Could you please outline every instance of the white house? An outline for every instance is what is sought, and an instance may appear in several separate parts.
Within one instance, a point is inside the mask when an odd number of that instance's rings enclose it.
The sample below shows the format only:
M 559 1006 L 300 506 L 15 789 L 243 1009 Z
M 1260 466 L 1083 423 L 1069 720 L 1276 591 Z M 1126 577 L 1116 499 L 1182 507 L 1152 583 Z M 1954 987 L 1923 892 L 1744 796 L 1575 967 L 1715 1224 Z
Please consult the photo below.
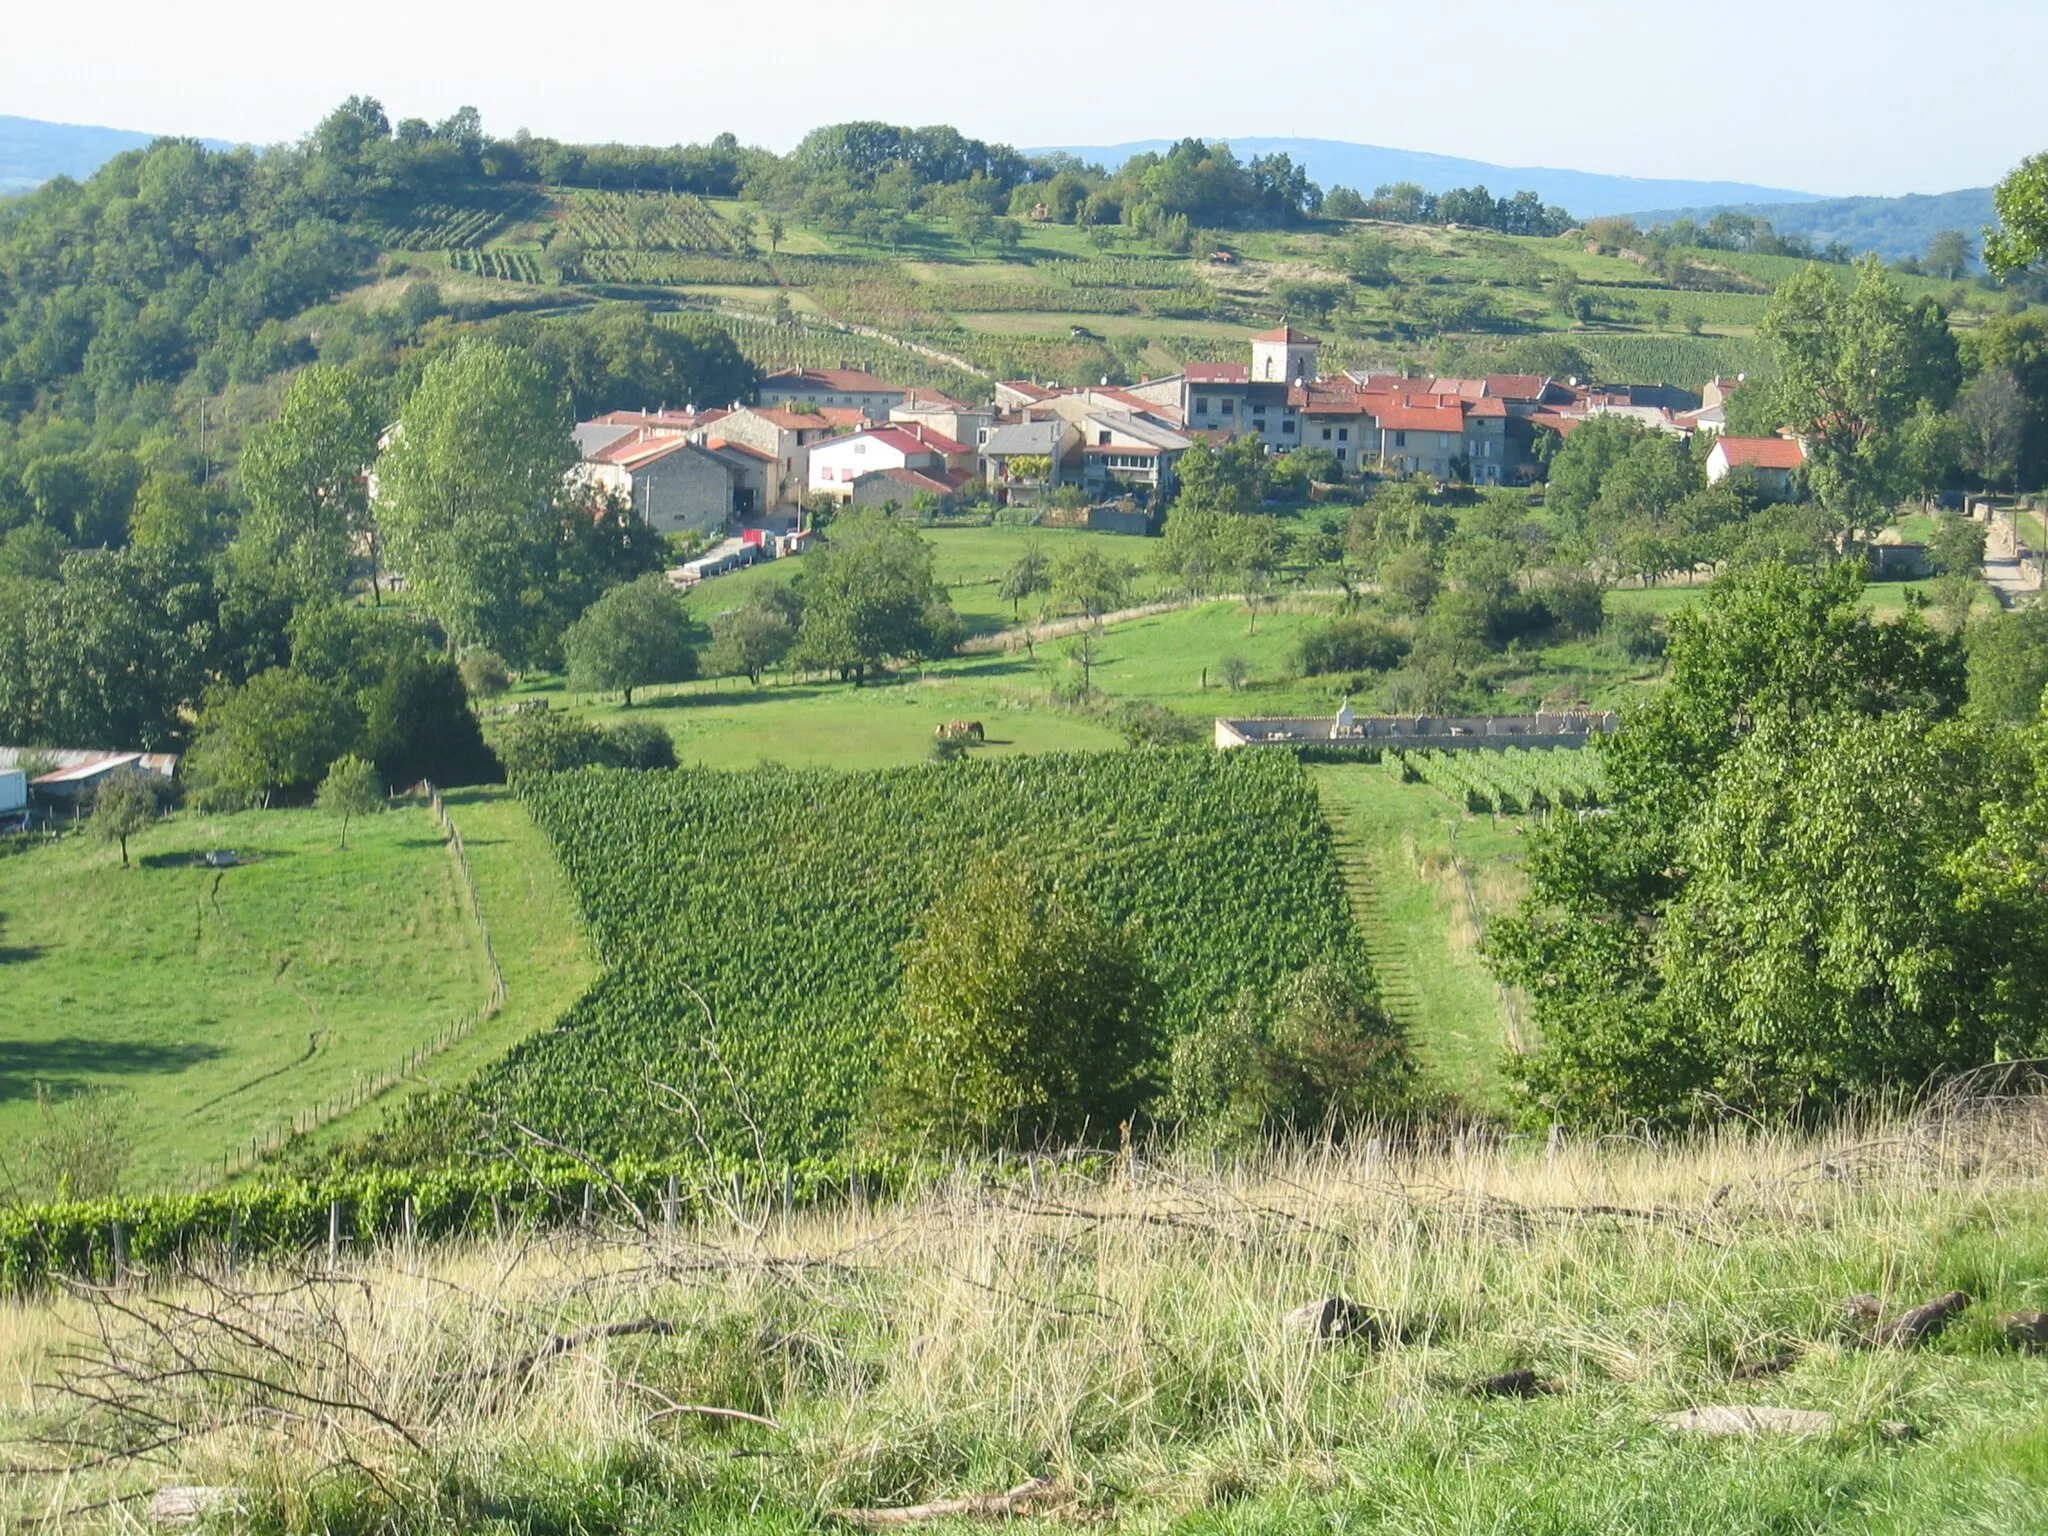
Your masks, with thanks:
M 889 426 L 819 443 L 810 449 L 808 491 L 812 495 L 829 495 L 844 501 L 852 497 L 855 483 L 864 476 L 886 470 L 909 469 L 943 478 L 947 468 L 944 446 L 959 447 L 948 440 L 930 442 L 901 426 Z
M 1706 470 L 1709 483 L 1719 483 L 1737 468 L 1745 468 L 1753 472 L 1765 493 L 1779 499 L 1790 499 L 1794 492 L 1794 476 L 1806 467 L 1805 445 L 1798 439 L 1778 437 L 1760 438 L 1720 437 L 1708 455 Z

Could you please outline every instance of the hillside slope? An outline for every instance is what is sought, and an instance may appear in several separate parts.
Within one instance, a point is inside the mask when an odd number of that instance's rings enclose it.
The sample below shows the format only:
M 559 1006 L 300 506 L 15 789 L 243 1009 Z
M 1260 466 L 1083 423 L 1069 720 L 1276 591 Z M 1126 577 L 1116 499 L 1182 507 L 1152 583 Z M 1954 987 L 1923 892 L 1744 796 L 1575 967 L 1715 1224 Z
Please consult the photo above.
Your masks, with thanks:
M 0 114 L 0 197 L 27 191 L 60 174 L 79 180 L 89 176 L 119 153 L 147 145 L 160 135 L 131 130 L 53 122 Z M 203 140 L 209 148 L 219 150 L 233 147 L 221 141 Z
M 1634 215 L 1640 224 L 1651 225 L 1683 217 L 1704 220 L 1723 210 L 1766 219 L 1780 235 L 1804 235 L 1819 249 L 1839 241 L 1855 252 L 1873 251 L 1886 261 L 1923 256 L 1935 232 L 1952 229 L 1962 231 L 1979 245 L 1984 227 L 1997 223 L 1992 188 L 1976 188 L 1935 195 L 1836 198 L 1794 202 L 1747 202 L 1674 208 Z

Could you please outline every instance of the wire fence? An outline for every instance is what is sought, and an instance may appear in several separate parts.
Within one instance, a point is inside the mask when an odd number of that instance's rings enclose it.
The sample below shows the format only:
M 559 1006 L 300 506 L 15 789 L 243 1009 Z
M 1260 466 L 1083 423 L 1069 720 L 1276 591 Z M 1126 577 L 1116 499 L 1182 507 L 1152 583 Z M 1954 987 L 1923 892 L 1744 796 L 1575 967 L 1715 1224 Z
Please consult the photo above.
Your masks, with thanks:
M 455 864 L 468 909 L 479 933 L 491 980 L 487 1002 L 447 1024 L 431 1038 L 414 1046 L 394 1065 L 373 1075 L 359 1075 L 347 1089 L 330 1094 L 293 1113 L 290 1119 L 229 1148 L 221 1158 L 221 1176 L 224 1180 L 255 1165 L 264 1157 L 282 1148 L 292 1137 L 309 1134 L 350 1113 L 410 1077 L 424 1063 L 460 1041 L 503 1007 L 508 992 L 462 838 L 436 785 L 424 780 L 413 792 L 425 795 L 429 811 L 442 831 Z

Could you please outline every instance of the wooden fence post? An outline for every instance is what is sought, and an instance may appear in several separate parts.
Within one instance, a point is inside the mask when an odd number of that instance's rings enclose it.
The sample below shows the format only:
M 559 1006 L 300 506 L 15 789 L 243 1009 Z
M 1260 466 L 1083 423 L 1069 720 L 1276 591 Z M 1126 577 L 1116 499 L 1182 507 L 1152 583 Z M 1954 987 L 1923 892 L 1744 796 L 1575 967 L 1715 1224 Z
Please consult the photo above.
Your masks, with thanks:
M 239 1205 L 230 1206 L 230 1217 L 226 1256 L 228 1272 L 232 1275 L 237 1271 L 241 1220 L 241 1211 Z
M 668 1176 L 666 1191 L 663 1201 L 664 1224 L 665 1230 L 672 1237 L 677 1223 L 679 1195 L 679 1174 L 672 1170 Z
M 341 1231 L 341 1201 L 337 1198 L 330 1200 L 327 1247 L 328 1268 L 332 1270 L 338 1267 L 338 1261 Z
M 129 1269 L 129 1259 L 126 1226 L 118 1219 L 112 1222 L 112 1237 L 114 1277 L 116 1285 L 125 1283 Z

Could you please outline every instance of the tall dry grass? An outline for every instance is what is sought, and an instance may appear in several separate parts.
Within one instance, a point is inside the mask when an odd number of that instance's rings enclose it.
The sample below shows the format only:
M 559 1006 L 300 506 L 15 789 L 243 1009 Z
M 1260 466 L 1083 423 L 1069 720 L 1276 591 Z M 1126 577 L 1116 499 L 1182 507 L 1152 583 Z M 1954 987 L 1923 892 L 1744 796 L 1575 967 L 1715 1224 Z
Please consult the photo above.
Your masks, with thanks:
M 353 1253 L 338 1273 L 189 1274 L 113 1295 L 78 1292 L 0 1312 L 0 1431 L 15 1441 L 8 1520 L 133 1523 L 139 1502 L 83 1507 L 173 1481 L 236 1486 L 255 1529 L 714 1529 L 811 1524 L 821 1513 L 1052 1479 L 1075 1514 L 1145 1525 L 1176 1516 L 1288 1530 L 1289 1512 L 1361 1511 L 1385 1529 L 1624 1529 L 1803 1529 L 1782 1519 L 1849 1475 L 1886 1469 L 1886 1498 L 2048 1507 L 2026 1461 L 2048 1368 L 2003 1349 L 1991 1318 L 2001 1308 L 2048 1307 L 2048 1117 L 2026 1103 L 1845 1130 L 1823 1139 L 1734 1132 L 1661 1147 L 1632 1139 L 1300 1146 L 1245 1161 L 1128 1157 L 1104 1173 L 1049 1163 L 997 1184 L 972 1167 L 899 1207 L 728 1211 L 673 1232 L 622 1225 L 498 1244 Z M 1716 1401 L 1763 1401 L 1836 1413 L 1843 1433 L 1824 1443 L 1749 1448 L 1731 1467 L 1652 1429 L 1655 1413 Z M 1869 1290 L 1894 1309 L 1957 1286 L 1979 1299 L 1960 1324 L 1921 1352 L 1859 1349 L 1840 1330 L 1843 1298 Z M 1373 1307 L 1386 1341 L 1317 1347 L 1284 1320 L 1288 1309 L 1330 1294 Z M 1546 1395 L 1508 1404 L 1472 1398 L 1471 1383 L 1518 1366 L 1536 1370 Z M 1555 1521 L 1500 1524 L 1532 1498 L 1554 1501 Z M 156 1438 L 169 1442 L 142 1460 L 87 1465 Z M 1923 1436 L 1903 1449 L 1873 1431 L 1897 1420 Z M 2010 1441 L 2018 1461 L 1979 1465 L 1976 1450 Z

